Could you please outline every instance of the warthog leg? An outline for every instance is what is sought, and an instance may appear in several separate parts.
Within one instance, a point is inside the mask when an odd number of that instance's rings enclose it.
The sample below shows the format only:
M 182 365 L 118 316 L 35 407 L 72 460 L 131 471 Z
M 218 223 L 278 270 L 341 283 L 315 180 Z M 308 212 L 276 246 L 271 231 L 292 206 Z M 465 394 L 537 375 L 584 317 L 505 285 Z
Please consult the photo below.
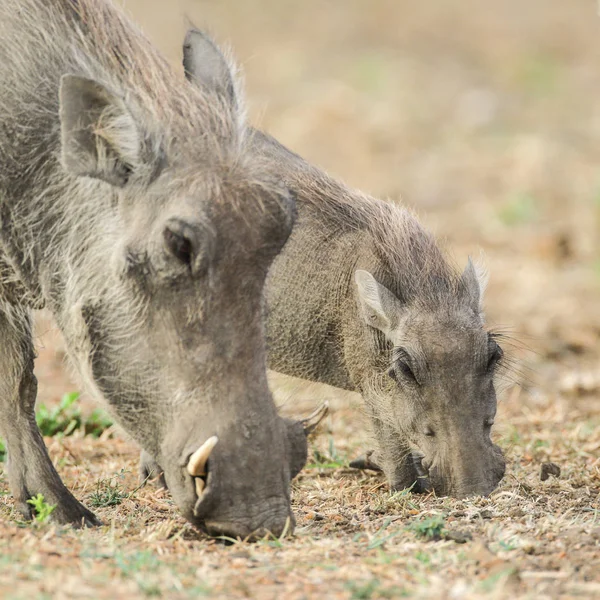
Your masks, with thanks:
M 30 519 L 34 516 L 33 507 L 26 501 L 41 493 L 47 503 L 56 506 L 51 517 L 56 522 L 81 526 L 92 526 L 101 524 L 95 515 L 78 502 L 63 484 L 51 461 L 35 419 L 35 403 L 37 391 L 37 381 L 33 373 L 34 361 L 34 352 L 31 331 L 31 321 L 29 310 L 4 304 L 0 308 L 0 337 L 2 352 L 0 363 L 0 433 L 6 442 L 7 456 L 5 470 L 15 501 L 15 507 L 25 518 Z

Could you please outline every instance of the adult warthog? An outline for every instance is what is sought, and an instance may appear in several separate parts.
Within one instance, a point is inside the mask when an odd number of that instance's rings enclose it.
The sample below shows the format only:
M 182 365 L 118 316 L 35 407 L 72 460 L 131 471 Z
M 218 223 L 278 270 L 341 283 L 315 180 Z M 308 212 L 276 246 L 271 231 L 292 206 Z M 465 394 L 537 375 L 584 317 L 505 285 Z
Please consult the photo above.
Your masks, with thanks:
M 274 263 L 267 284 L 267 327 L 268 365 L 275 371 L 361 393 L 371 417 L 377 448 L 354 465 L 383 470 L 394 490 L 408 487 L 461 497 L 492 492 L 503 476 L 506 464 L 499 448 L 491 442 L 490 433 L 496 412 L 495 373 L 503 355 L 496 336 L 485 329 L 482 308 L 482 282 L 470 260 L 462 275 L 453 270 L 433 238 L 407 210 L 349 189 L 258 131 L 253 137 L 256 151 L 275 168 L 296 196 L 298 219 L 289 241 Z M 203 34 L 192 30 L 185 41 L 184 64 L 189 80 L 202 79 L 201 61 L 194 58 L 194 47 L 200 51 L 206 44 Z
M 306 459 L 306 442 L 301 423 L 284 422 L 278 415 L 267 386 L 261 299 L 267 270 L 289 235 L 294 213 L 291 195 L 273 166 L 250 151 L 238 87 L 228 64 L 214 45 L 203 46 L 201 85 L 191 85 L 173 71 L 137 28 L 108 0 L 3 0 L 0 4 L 0 290 L 0 432 L 5 439 L 9 456 L 5 469 L 18 510 L 31 517 L 30 497 L 39 494 L 56 507 L 53 516 L 58 522 L 91 525 L 99 521 L 63 485 L 50 460 L 33 416 L 36 393 L 30 310 L 44 306 L 51 310 L 66 340 L 68 351 L 90 392 L 106 400 L 119 423 L 163 467 L 168 484 L 184 517 L 210 533 L 237 536 L 276 534 L 293 527 L 289 494 L 290 481 Z

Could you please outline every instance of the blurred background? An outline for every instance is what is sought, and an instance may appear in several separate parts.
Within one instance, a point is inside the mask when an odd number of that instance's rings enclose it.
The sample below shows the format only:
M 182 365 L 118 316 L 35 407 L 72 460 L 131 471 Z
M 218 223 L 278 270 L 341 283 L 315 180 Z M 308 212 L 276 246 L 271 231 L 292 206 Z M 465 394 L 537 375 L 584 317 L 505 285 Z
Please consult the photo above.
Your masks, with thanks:
M 464 264 L 468 255 L 483 256 L 491 277 L 485 301 L 489 324 L 507 330 L 516 342 L 516 356 L 522 365 L 515 377 L 534 397 L 537 389 L 547 390 L 546 401 L 564 395 L 583 394 L 600 409 L 600 167 L 600 16 L 593 0 L 438 0 L 421 4 L 407 0 L 166 0 L 125 0 L 126 7 L 173 63 L 179 66 L 182 40 L 189 21 L 210 31 L 219 43 L 230 46 L 245 75 L 250 120 L 311 161 L 355 187 L 416 209 L 424 225 L 437 235 L 457 263 Z M 60 358 L 43 349 L 38 369 L 49 385 L 41 386 L 41 399 L 65 389 Z M 60 342 L 47 338 L 49 352 Z

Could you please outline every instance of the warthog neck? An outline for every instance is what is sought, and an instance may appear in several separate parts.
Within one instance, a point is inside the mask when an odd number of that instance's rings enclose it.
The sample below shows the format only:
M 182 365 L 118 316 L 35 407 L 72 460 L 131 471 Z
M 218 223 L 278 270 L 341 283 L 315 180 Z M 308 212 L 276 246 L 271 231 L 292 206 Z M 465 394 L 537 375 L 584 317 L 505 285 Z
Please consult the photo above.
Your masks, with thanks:
M 274 263 L 267 284 L 267 300 L 268 312 L 267 331 L 269 368 L 281 373 L 354 391 L 351 375 L 348 371 L 344 354 L 344 319 L 354 304 L 352 288 L 352 277 L 357 258 L 355 245 L 359 234 L 337 231 L 313 216 L 310 206 L 298 200 L 299 224 L 283 252 Z

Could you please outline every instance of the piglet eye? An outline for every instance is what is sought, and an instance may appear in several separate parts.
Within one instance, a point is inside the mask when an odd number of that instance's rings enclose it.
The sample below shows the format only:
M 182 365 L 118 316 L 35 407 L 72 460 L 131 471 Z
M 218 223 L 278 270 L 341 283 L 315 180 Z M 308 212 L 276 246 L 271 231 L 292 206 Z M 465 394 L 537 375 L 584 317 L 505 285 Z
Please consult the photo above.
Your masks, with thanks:
M 491 418 L 487 418 L 484 422 L 484 426 L 487 428 L 491 428 L 495 421 L 493 417 L 489 417 Z
M 409 364 L 402 360 L 398 360 L 395 365 L 397 370 L 401 373 L 404 378 L 411 380 L 416 381 L 414 374 Z
M 435 433 L 433 429 L 431 427 L 427 426 L 424 431 L 424 435 L 428 437 L 435 437 Z
M 392 358 L 392 366 L 390 371 L 393 371 L 393 375 L 390 373 L 393 379 L 397 381 L 400 379 L 411 382 L 418 383 L 414 373 L 410 365 L 410 358 L 407 352 L 402 347 L 398 347 L 393 349 Z
M 496 365 L 503 357 L 504 353 L 500 346 L 494 341 L 492 346 L 487 366 L 488 370 L 492 370 Z

